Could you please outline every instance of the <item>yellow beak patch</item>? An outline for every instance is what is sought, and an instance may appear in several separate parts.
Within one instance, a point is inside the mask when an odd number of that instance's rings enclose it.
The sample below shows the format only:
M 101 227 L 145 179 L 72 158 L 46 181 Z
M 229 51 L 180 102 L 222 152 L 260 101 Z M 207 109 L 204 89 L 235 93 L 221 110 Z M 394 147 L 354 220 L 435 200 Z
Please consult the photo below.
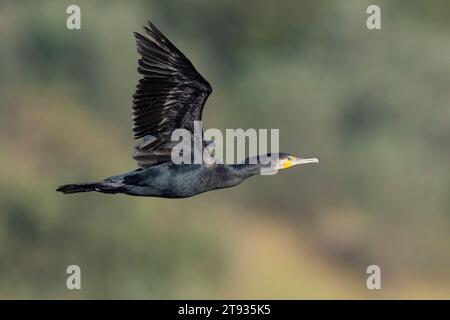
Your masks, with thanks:
M 282 168 L 285 169 L 290 167 L 293 166 L 293 162 L 290 160 L 285 160 L 282 165 Z

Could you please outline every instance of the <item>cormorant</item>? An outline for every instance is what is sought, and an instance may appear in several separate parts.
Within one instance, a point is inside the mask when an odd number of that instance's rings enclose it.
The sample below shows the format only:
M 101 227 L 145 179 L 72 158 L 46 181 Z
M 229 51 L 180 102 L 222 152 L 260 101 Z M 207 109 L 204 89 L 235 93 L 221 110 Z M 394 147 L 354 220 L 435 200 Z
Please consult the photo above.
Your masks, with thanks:
M 194 121 L 200 121 L 205 103 L 212 90 L 211 86 L 196 70 L 190 61 L 150 22 L 144 29 L 150 38 L 134 32 L 140 58 L 138 62 L 138 72 L 142 75 L 133 98 L 133 129 L 135 139 L 144 138 L 135 147 L 133 157 L 138 163 L 139 168 L 129 173 L 110 177 L 102 181 L 88 183 L 70 184 L 61 186 L 56 190 L 66 194 L 73 193 L 94 191 L 113 194 L 120 193 L 137 196 L 148 196 L 170 198 L 185 198 L 216 189 L 231 187 L 239 184 L 251 176 L 259 174 L 265 166 L 261 161 L 251 162 L 248 157 L 242 164 L 229 165 L 218 163 L 211 155 L 210 161 L 199 164 L 176 164 L 171 161 L 171 151 L 174 145 L 170 137 L 175 129 L 182 128 L 194 133 Z M 316 158 L 302 159 L 280 152 L 276 158 L 275 169 L 284 169 L 299 164 L 319 162 Z M 203 146 L 207 147 L 209 142 L 204 141 Z

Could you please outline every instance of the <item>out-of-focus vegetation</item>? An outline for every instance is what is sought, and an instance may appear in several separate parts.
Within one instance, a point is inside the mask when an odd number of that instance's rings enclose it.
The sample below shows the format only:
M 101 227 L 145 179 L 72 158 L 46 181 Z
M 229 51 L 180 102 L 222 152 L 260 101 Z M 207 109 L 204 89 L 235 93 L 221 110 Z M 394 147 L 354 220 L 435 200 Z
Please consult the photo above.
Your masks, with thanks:
M 128 1 L 1 1 L 0 10 L 0 298 L 450 298 L 450 40 L 450 1 L 294 1 L 238 0 Z M 96 179 L 133 169 L 131 123 L 131 96 L 138 78 L 136 67 L 137 56 L 132 32 L 139 30 L 150 18 L 190 59 L 215 88 L 204 113 L 205 127 L 230 128 L 280 128 L 281 151 L 320 157 L 320 166 L 297 167 L 274 176 L 256 177 L 235 188 L 208 193 L 190 199 L 172 200 L 103 195 L 94 193 L 64 196 L 54 191 L 59 184 Z M 368 31 L 365 25 L 367 5 L 382 5 L 382 31 Z M 382 266 L 382 291 L 366 290 L 366 267 L 372 263 Z M 66 30 L 66 6 L 75 3 L 82 7 L 82 31 Z M 82 291 L 67 291 L 65 268 L 72 263 L 82 268 Z

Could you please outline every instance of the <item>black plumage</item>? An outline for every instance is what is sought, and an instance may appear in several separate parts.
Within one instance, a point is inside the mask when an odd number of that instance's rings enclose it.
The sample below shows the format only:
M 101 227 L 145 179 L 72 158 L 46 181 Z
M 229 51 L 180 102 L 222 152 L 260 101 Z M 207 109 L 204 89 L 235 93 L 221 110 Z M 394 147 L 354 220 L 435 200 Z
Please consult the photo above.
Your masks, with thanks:
M 258 162 L 251 165 L 248 158 L 244 163 L 235 165 L 226 165 L 215 162 L 200 164 L 174 164 L 171 160 L 171 152 L 174 144 L 171 140 L 172 131 L 179 128 L 186 129 L 194 135 L 194 121 L 200 121 L 205 103 L 212 90 L 210 84 L 200 75 L 192 64 L 150 21 L 144 29 L 149 38 L 135 32 L 135 37 L 140 58 L 138 62 L 138 72 L 142 75 L 133 98 L 133 126 L 134 138 L 143 140 L 135 146 L 133 158 L 137 160 L 139 168 L 129 173 L 110 177 L 98 182 L 74 184 L 60 186 L 57 190 L 64 193 L 74 193 L 95 191 L 105 193 L 121 193 L 138 196 L 150 196 L 172 198 L 184 198 L 215 189 L 227 188 L 238 184 L 253 175 L 259 174 L 265 166 Z M 317 162 L 317 159 L 300 159 L 282 153 L 274 158 L 276 162 L 271 168 L 281 169 L 304 163 Z M 204 141 L 203 147 L 209 143 Z
M 173 130 L 179 128 L 186 129 L 194 133 L 193 121 L 201 121 L 202 111 L 208 97 L 212 91 L 210 84 L 198 73 L 192 63 L 149 21 L 149 26 L 144 28 L 150 39 L 138 33 L 135 34 L 138 51 L 141 56 L 138 62 L 138 71 L 143 77 L 138 83 L 136 92 L 133 96 L 133 130 L 135 138 L 143 137 L 144 141 L 136 146 L 134 156 L 140 167 L 146 167 L 166 161 L 170 158 L 172 144 L 170 139 Z

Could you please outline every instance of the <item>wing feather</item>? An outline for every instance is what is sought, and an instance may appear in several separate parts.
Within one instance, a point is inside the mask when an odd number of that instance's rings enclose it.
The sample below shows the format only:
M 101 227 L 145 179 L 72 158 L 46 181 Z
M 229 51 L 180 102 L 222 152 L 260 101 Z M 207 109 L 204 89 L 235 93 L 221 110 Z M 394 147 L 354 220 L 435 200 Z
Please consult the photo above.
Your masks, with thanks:
M 135 147 L 134 157 L 141 166 L 148 166 L 163 161 L 167 161 L 167 157 L 173 144 L 169 143 L 171 135 L 175 129 L 182 128 L 193 131 L 193 122 L 201 120 L 203 108 L 209 95 L 212 91 L 210 84 L 200 75 L 192 64 L 150 21 L 148 26 L 143 28 L 149 37 L 135 33 L 138 52 L 141 57 L 138 62 L 138 72 L 142 75 L 133 98 L 133 130 L 135 139 L 144 138 L 144 140 Z

